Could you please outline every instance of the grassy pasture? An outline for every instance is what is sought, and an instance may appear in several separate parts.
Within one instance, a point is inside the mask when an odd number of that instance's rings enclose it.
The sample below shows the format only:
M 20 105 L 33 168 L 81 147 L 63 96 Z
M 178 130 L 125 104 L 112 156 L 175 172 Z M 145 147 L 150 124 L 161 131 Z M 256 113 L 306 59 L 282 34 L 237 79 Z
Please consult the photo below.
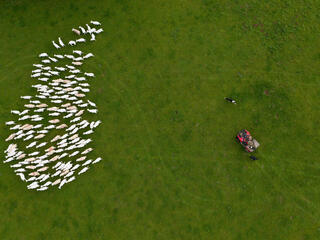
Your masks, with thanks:
M 27 191 L 26 185 L 15 176 L 8 164 L 0 164 L 0 240 L 23 239 L 138 239 L 222 239 L 226 240 L 287 239 L 319 239 L 320 231 L 320 150 L 319 146 L 320 136 L 320 79 L 319 1 L 302 2 L 289 0 L 250 1 L 236 0 L 144 1 L 110 0 L 96 1 L 18 0 L 0 2 L 0 123 L 11 120 L 10 110 L 23 108 L 19 96 L 34 94 L 31 85 L 36 83 L 30 77 L 33 63 L 38 62 L 38 54 L 42 52 L 55 53 L 51 41 L 60 36 L 64 39 L 75 38 L 70 29 L 94 19 L 101 22 L 105 32 L 97 36 L 97 41 L 80 47 L 84 51 L 91 51 L 96 57 L 87 61 L 83 69 L 97 74 L 91 82 L 91 91 L 88 95 L 98 106 L 99 112 L 97 116 L 102 122 L 93 137 L 94 156 L 101 156 L 104 160 L 74 182 L 60 189 L 41 192 Z M 246 127 L 262 145 L 256 154 L 261 160 L 253 162 L 234 139 L 236 132 Z M 223 99 L 226 95 L 238 99 L 238 105 L 227 104 Z M 10 131 L 2 123 L 0 129 L 1 138 L 5 139 Z M 3 140 L 0 145 L 2 159 L 7 144 Z

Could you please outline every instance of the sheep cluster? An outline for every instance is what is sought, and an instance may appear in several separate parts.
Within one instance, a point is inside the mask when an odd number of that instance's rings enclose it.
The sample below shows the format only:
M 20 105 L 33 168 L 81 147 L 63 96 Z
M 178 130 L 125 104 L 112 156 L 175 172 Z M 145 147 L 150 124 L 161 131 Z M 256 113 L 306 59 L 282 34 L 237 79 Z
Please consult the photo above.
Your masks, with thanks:
M 65 184 L 75 180 L 76 176 L 85 172 L 90 168 L 90 164 L 94 164 L 101 161 L 100 157 L 93 159 L 86 157 L 93 149 L 87 146 L 92 140 L 86 136 L 92 134 L 101 121 L 89 121 L 82 118 L 84 113 L 93 114 L 98 112 L 95 103 L 85 98 L 90 86 L 87 81 L 94 77 L 94 73 L 83 72 L 77 67 L 82 65 L 84 60 L 94 56 L 91 52 L 86 54 L 79 50 L 73 50 L 71 54 L 55 54 L 51 57 L 46 53 L 39 54 L 42 63 L 32 65 L 37 68 L 32 71 L 31 77 L 42 82 L 31 86 L 37 90 L 36 96 L 21 96 L 21 99 L 28 101 L 24 106 L 25 110 L 11 110 L 18 120 L 5 122 L 13 132 L 5 141 L 16 141 L 15 143 L 11 143 L 5 151 L 6 157 L 5 163 L 14 162 L 11 166 L 22 181 L 28 182 L 27 188 L 42 191 L 46 190 L 51 186 L 57 185 L 59 189 Z M 103 32 L 102 28 L 97 30 L 86 23 L 86 29 L 80 26 L 79 29 L 71 29 L 78 35 L 90 35 L 90 40 L 95 41 L 95 35 Z M 51 41 L 56 49 L 66 47 L 59 36 L 58 43 Z M 80 38 L 74 41 L 69 41 L 69 45 L 73 46 L 82 42 L 86 42 L 86 38 Z M 101 24 L 96 21 L 90 21 L 92 25 L 97 26 Z

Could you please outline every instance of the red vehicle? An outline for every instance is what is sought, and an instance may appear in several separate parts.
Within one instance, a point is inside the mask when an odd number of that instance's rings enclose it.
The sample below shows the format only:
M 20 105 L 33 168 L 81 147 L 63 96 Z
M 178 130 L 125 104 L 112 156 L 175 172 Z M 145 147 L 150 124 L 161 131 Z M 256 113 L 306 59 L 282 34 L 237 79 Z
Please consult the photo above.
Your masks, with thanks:
M 245 129 L 244 129 L 240 131 L 239 132 L 236 137 L 237 141 L 244 147 L 247 152 L 253 152 L 261 145 L 251 136 L 250 132 Z

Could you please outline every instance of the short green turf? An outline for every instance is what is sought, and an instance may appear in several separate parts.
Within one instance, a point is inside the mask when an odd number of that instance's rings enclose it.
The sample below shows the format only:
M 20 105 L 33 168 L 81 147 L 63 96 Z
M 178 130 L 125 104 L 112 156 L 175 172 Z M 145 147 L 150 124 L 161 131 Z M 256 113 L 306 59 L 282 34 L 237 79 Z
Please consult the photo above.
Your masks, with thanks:
M 10 109 L 22 109 L 21 95 L 35 94 L 31 86 L 35 81 L 30 78 L 33 63 L 39 62 L 37 55 L 42 52 L 55 53 L 51 41 L 60 36 L 64 39 L 75 38 L 70 29 L 94 20 L 100 21 L 104 29 L 95 42 L 81 46 L 81 50 L 93 52 L 94 56 L 82 68 L 97 75 L 91 82 L 91 91 L 88 95 L 98 106 L 99 112 L 95 117 L 103 121 L 93 136 L 93 157 L 103 156 L 103 161 L 60 190 L 54 188 L 41 193 L 27 190 L 26 185 L 12 171 L 8 164 L 0 164 L 0 240 L 70 240 L 94 240 L 98 239 L 133 240 L 155 239 L 274 240 L 320 240 L 320 129 L 320 56 L 319 21 L 320 1 L 271 0 L 267 1 L 245 0 L 179 0 L 150 1 L 106 0 L 48 1 L 18 0 L 0 2 L 0 110 L 1 158 L 7 145 L 4 140 L 10 132 L 3 122 L 11 120 Z M 235 140 L 237 131 L 246 127 L 261 144 L 256 154 L 260 160 L 253 162 Z M 223 101 L 226 95 L 238 100 L 237 106 Z

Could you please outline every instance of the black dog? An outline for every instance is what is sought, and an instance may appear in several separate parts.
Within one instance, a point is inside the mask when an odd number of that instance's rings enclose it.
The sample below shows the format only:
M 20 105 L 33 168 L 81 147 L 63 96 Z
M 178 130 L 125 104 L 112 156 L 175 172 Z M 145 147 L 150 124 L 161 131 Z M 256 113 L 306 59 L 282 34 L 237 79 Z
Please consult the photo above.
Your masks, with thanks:
M 225 100 L 234 104 L 236 104 L 236 101 L 234 99 L 227 97 L 225 97 Z

